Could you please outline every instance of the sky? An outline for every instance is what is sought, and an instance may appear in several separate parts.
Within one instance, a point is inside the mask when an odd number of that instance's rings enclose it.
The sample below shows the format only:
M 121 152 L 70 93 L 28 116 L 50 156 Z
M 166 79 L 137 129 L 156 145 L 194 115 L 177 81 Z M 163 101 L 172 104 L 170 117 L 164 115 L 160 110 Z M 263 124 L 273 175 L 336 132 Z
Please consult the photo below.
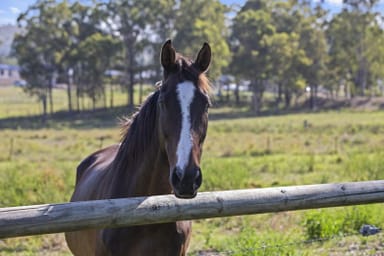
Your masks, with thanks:
M 20 12 L 26 10 L 30 4 L 34 3 L 34 0 L 1 0 L 0 3 L 0 24 L 16 24 L 16 20 Z
M 27 9 L 29 5 L 33 4 L 36 0 L 0 0 L 0 25 L 7 24 L 16 24 L 16 20 L 19 14 Z M 342 0 L 325 0 L 324 7 L 331 10 L 331 12 L 337 12 L 341 10 Z M 241 5 L 247 0 L 221 0 L 222 3 L 229 4 L 237 4 Z M 381 0 L 378 9 L 380 12 L 384 13 L 384 0 Z M 312 0 L 316 2 L 320 0 Z

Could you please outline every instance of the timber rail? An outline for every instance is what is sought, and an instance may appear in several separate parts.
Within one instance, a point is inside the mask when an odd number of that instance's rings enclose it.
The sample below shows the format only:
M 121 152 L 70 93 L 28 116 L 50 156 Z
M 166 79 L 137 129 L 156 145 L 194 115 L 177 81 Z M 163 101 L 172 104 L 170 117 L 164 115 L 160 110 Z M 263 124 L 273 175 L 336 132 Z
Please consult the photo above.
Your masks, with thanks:
M 198 219 L 285 211 L 320 208 L 384 202 L 384 180 L 294 186 L 210 192 L 201 192 L 193 199 L 179 199 L 172 195 L 167 195 L 91 201 L 25 206 L 4 208 L 0 208 L 0 238 L 63 232 L 96 228 L 112 228 L 136 225 L 140 225 Z

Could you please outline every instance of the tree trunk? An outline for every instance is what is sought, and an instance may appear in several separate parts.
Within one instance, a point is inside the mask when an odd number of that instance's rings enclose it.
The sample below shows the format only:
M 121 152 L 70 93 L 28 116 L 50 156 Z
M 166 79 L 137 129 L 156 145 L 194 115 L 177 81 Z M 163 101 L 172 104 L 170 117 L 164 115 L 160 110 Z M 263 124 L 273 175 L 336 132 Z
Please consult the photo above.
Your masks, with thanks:
M 279 106 L 282 100 L 283 90 L 283 84 L 282 82 L 278 82 L 277 85 L 278 86 L 277 91 L 277 95 L 275 105 L 276 112 L 279 108 Z
M 365 96 L 366 95 L 367 83 L 368 75 L 367 74 L 368 72 L 366 63 L 365 59 L 363 59 L 361 79 L 361 84 L 362 96 Z
M 72 94 L 71 92 L 73 80 L 72 76 L 68 76 L 67 94 L 68 100 L 68 111 L 71 112 L 72 112 L 73 108 L 72 110 Z
M 128 92 L 129 96 L 128 107 L 134 108 L 134 73 L 133 68 L 130 68 L 129 75 L 129 83 Z
M 229 104 L 230 104 L 230 84 L 227 84 L 226 93 L 226 103 Z
M 252 97 L 251 108 L 253 112 L 259 114 L 262 106 L 263 87 L 262 82 L 263 81 L 258 80 L 252 82 L 252 89 L 253 93 Z
M 53 87 L 55 86 L 57 77 L 57 73 L 55 72 L 53 72 L 49 80 L 48 89 L 49 102 L 50 108 L 50 114 L 53 114 L 54 109 L 53 104 Z
M 53 101 L 52 90 L 53 92 L 52 88 L 52 84 L 50 83 L 48 91 L 49 102 L 50 114 L 53 114 Z
M 310 102 L 309 100 L 310 105 L 310 109 L 312 110 L 316 110 L 317 106 L 316 102 L 318 87 L 317 85 L 311 85 L 310 88 L 311 88 L 310 91 Z
M 134 104 L 134 85 L 135 67 L 134 50 L 135 36 L 133 31 L 127 31 L 124 35 L 125 55 L 126 71 L 125 69 L 127 81 L 125 81 L 128 93 L 127 102 L 128 107 L 133 108 Z
M 140 106 L 142 104 L 143 96 L 143 76 L 141 71 L 140 70 L 140 75 L 139 90 L 139 102 Z
M 44 124 L 46 123 L 47 115 L 47 96 L 45 95 L 41 95 L 43 96 L 40 96 L 41 101 L 43 110 L 42 120 Z
M 286 88 L 285 93 L 284 91 L 285 107 L 287 110 L 291 105 L 292 94 L 289 89 Z
M 280 105 L 281 100 L 282 102 L 283 92 L 283 85 L 280 81 L 280 83 L 278 83 L 278 102 Z
M 238 81 L 237 80 L 235 81 L 236 85 L 234 92 L 235 103 L 237 106 L 240 105 L 240 88 L 239 88 L 240 86 Z
M 76 99 L 77 111 L 80 112 L 80 92 L 79 85 L 77 82 L 76 95 Z
M 105 87 L 103 87 L 103 96 L 102 94 L 103 102 L 103 109 L 107 109 L 107 92 L 106 94 L 107 88 Z
M 113 108 L 114 106 L 114 95 L 113 84 L 113 80 L 110 85 L 110 108 Z

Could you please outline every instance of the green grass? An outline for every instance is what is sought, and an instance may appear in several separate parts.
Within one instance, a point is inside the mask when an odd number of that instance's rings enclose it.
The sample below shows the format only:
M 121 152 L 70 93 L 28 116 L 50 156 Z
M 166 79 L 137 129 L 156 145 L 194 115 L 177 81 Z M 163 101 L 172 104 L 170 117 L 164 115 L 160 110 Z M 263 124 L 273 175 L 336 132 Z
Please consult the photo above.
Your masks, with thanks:
M 203 182 L 202 191 L 264 187 L 384 179 L 384 112 L 355 112 L 351 111 L 292 114 L 277 116 L 253 117 L 242 109 L 214 108 L 210 111 L 211 120 L 202 158 Z M 362 224 L 366 223 L 384 227 L 384 206 L 380 204 L 369 205 L 337 208 L 199 220 L 194 222 L 190 254 L 195 255 L 202 251 L 217 251 L 231 255 L 344 255 L 352 252 L 356 246 L 367 255 L 383 252 L 384 236 L 363 237 L 355 235 Z M 4 128 L 0 130 L 1 141 L 0 146 L 0 207 L 35 204 L 63 202 L 68 201 L 74 186 L 75 168 L 82 159 L 99 148 L 119 141 L 120 131 L 113 113 L 106 111 L 94 115 L 78 116 L 74 122 L 72 118 L 51 120 L 47 128 L 24 125 L 17 129 Z M 0 255 L 69 255 L 62 234 L 0 240 Z M 33 109 L 37 104 L 15 89 L 8 89 L 11 95 L 13 90 L 20 101 L 13 106 L 25 105 L 25 109 Z M 5 113 L 4 107 L 13 103 L 0 104 L 0 113 Z M 321 240 L 321 242 L 307 243 L 309 239 Z M 0 102 L 4 102 L 6 95 L 0 94 Z M 26 118 L 24 122 L 34 122 Z
M 26 94 L 22 88 L 9 86 L 0 86 L 0 118 L 17 117 L 23 116 L 40 115 L 43 111 L 41 104 L 36 96 Z M 55 88 L 53 91 L 53 112 L 64 111 L 68 110 L 67 93 L 66 89 L 61 89 Z M 127 96 L 120 87 L 114 86 L 113 99 L 113 103 L 114 107 L 125 106 L 127 103 Z M 80 108 L 83 110 L 92 109 L 92 104 L 91 100 L 87 98 L 80 99 Z M 109 108 L 111 101 L 111 95 L 109 86 L 106 90 L 106 98 L 105 103 Z M 150 90 L 154 89 L 153 86 L 145 85 L 143 88 L 143 101 Z M 134 101 L 138 106 L 140 101 L 138 89 L 136 89 Z M 97 102 L 96 107 L 104 107 L 104 100 L 100 98 Z M 76 109 L 76 103 L 73 95 L 73 108 Z
M 205 159 L 203 163 L 205 178 L 203 188 L 207 190 L 294 185 L 384 179 L 384 147 L 381 132 L 384 127 L 384 112 L 361 113 L 344 111 L 313 114 L 300 114 L 231 120 L 223 120 L 211 122 L 208 140 L 205 150 Z M 314 250 L 321 251 L 317 247 L 298 242 L 316 238 L 320 239 L 357 233 L 361 225 L 367 223 L 383 227 L 384 218 L 381 213 L 384 209 L 382 205 L 349 207 L 275 214 L 267 214 L 255 216 L 235 217 L 247 221 L 245 225 L 234 222 L 230 225 L 218 225 L 209 228 L 211 237 L 207 248 L 219 248 L 219 251 L 228 251 L 235 255 L 312 255 Z M 327 248 L 327 243 L 338 247 L 331 239 L 322 243 L 325 256 L 334 248 Z M 234 241 L 220 238 L 222 234 L 227 234 L 228 229 L 236 235 Z M 217 242 L 215 239 L 212 230 L 217 230 Z M 377 252 L 375 248 L 384 248 L 372 245 L 372 252 Z M 304 119 L 309 123 L 309 127 L 304 127 Z M 383 238 L 379 236 L 377 243 L 382 243 Z M 347 251 L 339 251 L 342 256 Z M 351 243 L 355 242 L 352 235 Z M 346 244 L 344 249 L 349 250 Z

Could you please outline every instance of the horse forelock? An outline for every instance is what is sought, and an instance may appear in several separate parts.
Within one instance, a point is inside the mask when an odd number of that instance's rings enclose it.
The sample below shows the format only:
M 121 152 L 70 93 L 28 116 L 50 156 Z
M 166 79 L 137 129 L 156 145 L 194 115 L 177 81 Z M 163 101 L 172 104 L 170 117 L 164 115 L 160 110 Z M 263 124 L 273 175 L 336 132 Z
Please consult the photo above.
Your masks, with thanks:
M 205 73 L 203 73 L 196 68 L 191 60 L 179 54 L 177 56 L 176 63 L 178 67 L 179 76 L 180 74 L 184 80 L 189 80 L 195 82 L 197 87 L 205 94 L 208 95 L 212 92 L 212 88 L 210 82 Z

